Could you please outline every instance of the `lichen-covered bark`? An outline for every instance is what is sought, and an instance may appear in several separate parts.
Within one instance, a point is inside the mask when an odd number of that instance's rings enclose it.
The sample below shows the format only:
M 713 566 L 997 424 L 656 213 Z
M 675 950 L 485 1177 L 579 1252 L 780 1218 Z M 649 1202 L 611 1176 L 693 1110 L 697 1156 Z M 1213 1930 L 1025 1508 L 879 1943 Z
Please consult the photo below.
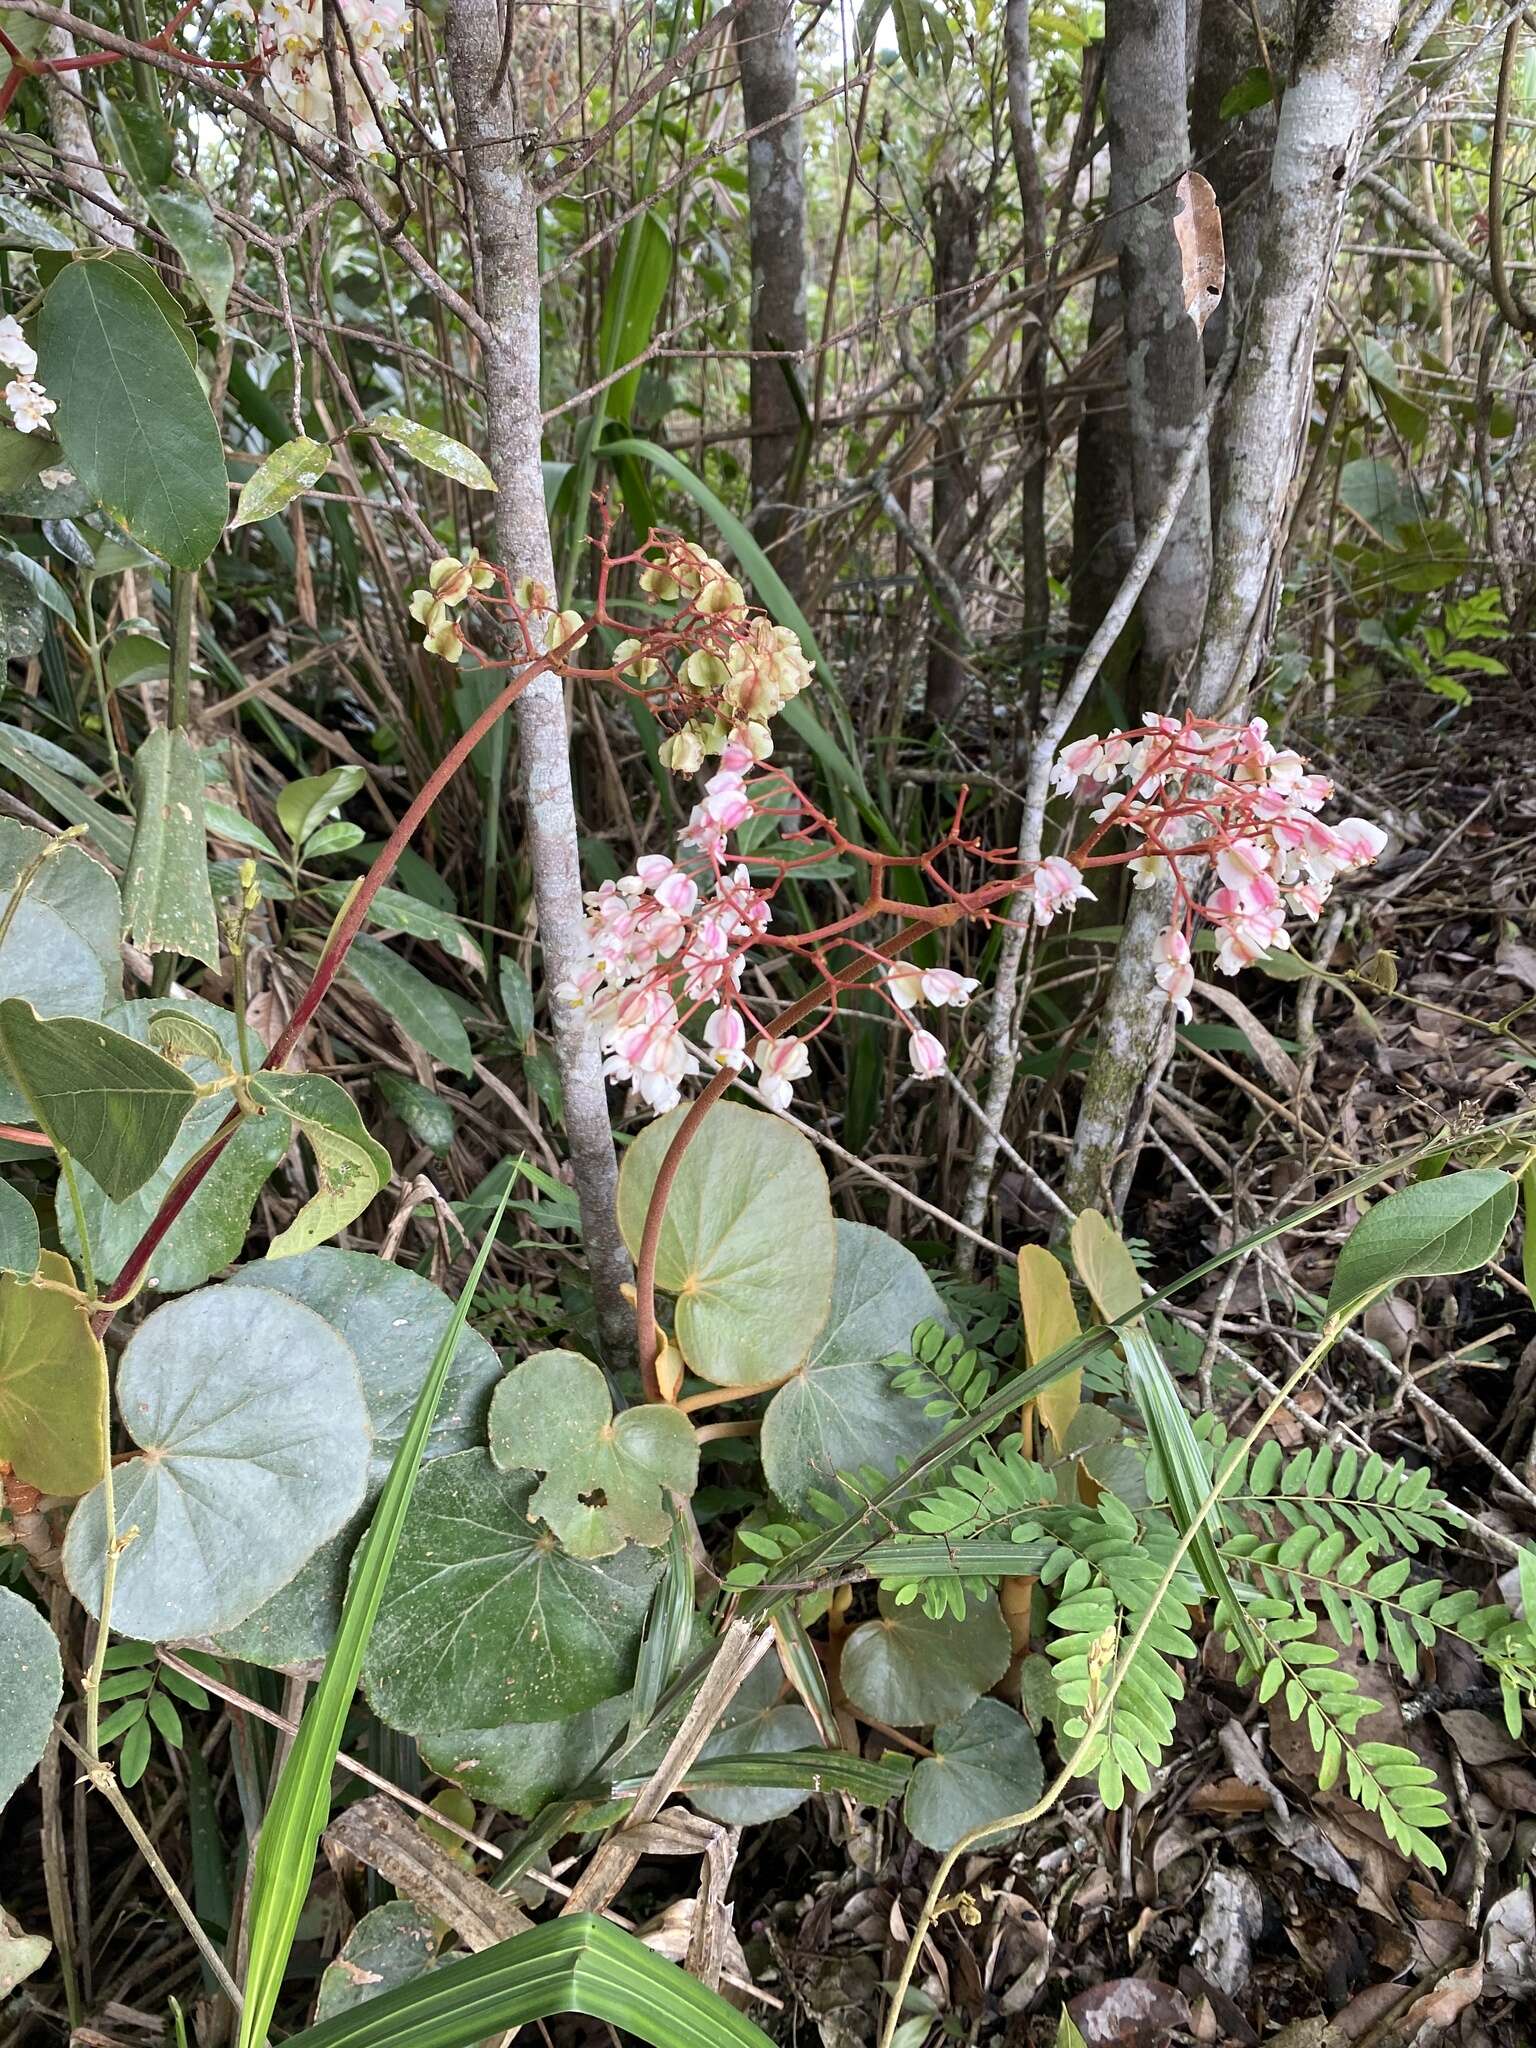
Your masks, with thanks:
M 1215 568 L 1203 636 L 1188 699 L 1198 715 L 1238 714 L 1266 651 L 1279 587 L 1285 523 L 1305 442 L 1318 323 L 1352 181 L 1377 100 L 1387 48 L 1397 17 L 1396 0 L 1304 0 L 1298 9 L 1292 75 L 1279 115 L 1257 261 L 1257 277 L 1225 426 L 1227 482 L 1215 537 Z M 1107 1188 L 1123 1200 L 1139 1139 L 1139 1121 L 1167 1057 L 1168 1011 L 1151 978 L 1152 944 L 1170 912 L 1170 896 L 1157 888 L 1133 898 L 1101 1017 L 1098 1048 L 1088 1073 L 1064 1193 L 1074 1209 L 1101 1200 Z
M 541 467 L 539 290 L 535 191 L 517 139 L 521 125 L 510 82 L 493 92 L 501 57 L 502 28 L 494 0 L 451 0 L 445 25 L 458 135 L 476 235 L 478 305 L 494 336 L 483 352 L 487 407 L 487 462 L 497 483 L 496 540 L 499 559 L 515 580 L 529 575 L 553 590 L 555 581 Z M 548 675 L 528 685 L 515 706 L 521 793 L 533 875 L 546 990 L 573 974 L 584 956 L 583 913 L 575 808 L 562 684 Z M 599 1053 L 582 1012 L 553 1003 L 554 1052 L 562 1081 L 567 1139 L 605 1353 L 616 1362 L 634 1349 L 634 1317 L 620 1291 L 632 1273 L 616 1218 L 616 1163 Z
M 1136 534 L 1125 426 L 1125 388 L 1122 350 L 1111 342 L 1101 369 L 1085 396 L 1078 428 L 1074 480 L 1070 616 L 1073 645 L 1085 647 L 1105 615 L 1135 553 Z M 1096 278 L 1089 323 L 1089 354 L 1097 356 L 1121 319 L 1121 298 L 1118 275 L 1111 269 Z
M 1106 116 L 1109 143 L 1112 231 L 1118 247 L 1134 507 L 1139 534 L 1162 501 L 1185 438 L 1199 413 L 1204 393 L 1204 356 L 1199 334 L 1185 310 L 1182 260 L 1174 229 L 1178 181 L 1189 166 L 1184 0 L 1116 0 L 1106 11 Z M 1199 641 L 1210 574 L 1211 546 L 1208 478 L 1203 471 L 1194 481 L 1142 600 L 1145 656 L 1151 664 L 1186 666 Z
M 799 74 L 791 0 L 746 0 L 733 20 L 746 125 L 753 133 L 747 145 L 751 281 L 751 347 L 778 354 L 753 359 L 750 366 L 751 478 L 754 529 L 793 588 L 800 582 L 804 555 L 787 531 L 789 509 L 783 500 L 802 423 L 788 371 L 782 352 L 801 358 L 807 343 L 803 124 L 791 111 L 796 102 Z

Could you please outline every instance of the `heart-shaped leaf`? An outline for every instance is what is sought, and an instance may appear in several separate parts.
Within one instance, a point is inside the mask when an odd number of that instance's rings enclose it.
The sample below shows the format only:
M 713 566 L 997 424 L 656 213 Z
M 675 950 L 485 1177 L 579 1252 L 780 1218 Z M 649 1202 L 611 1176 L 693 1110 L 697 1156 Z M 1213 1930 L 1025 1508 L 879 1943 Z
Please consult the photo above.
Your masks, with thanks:
M 1339 1253 L 1328 1301 L 1329 1316 L 1349 1317 L 1406 1279 L 1457 1274 L 1482 1267 L 1495 1255 L 1508 1229 L 1519 1194 L 1518 1182 L 1499 1170 L 1488 1168 L 1445 1175 L 1410 1185 L 1381 1199 L 1357 1224 Z
M 960 1717 L 934 1730 L 932 1756 L 917 1763 L 904 1799 L 904 1818 L 913 1835 L 930 1850 L 946 1852 L 967 1832 L 1028 1809 L 1039 1799 L 1044 1775 L 1038 1743 L 1027 1722 L 1013 1709 L 997 1699 L 981 1698 Z
M 258 1194 L 291 1142 L 291 1124 L 279 1112 L 244 1119 L 156 1248 L 146 1285 L 164 1293 L 179 1293 L 200 1286 L 240 1256 Z M 144 1234 L 174 1180 L 225 1120 L 233 1103 L 229 1093 L 202 1095 L 194 1102 L 165 1158 L 139 1189 L 122 1202 L 112 1202 L 89 1172 L 78 1175 L 82 1209 L 98 1281 L 112 1280 Z M 102 1021 L 125 1036 L 150 1043 L 201 1088 L 238 1069 L 241 1053 L 235 1016 L 195 997 L 170 1004 L 145 1000 L 122 1005 L 108 1012 Z M 59 1234 L 76 1259 L 81 1250 L 72 1204 L 58 1203 Z
M 574 1559 L 530 1519 L 532 1480 L 500 1474 L 485 1451 L 437 1459 L 422 1471 L 365 1662 L 364 1683 L 378 1715 L 403 1730 L 497 1727 L 518 1720 L 544 1721 L 579 1711 L 624 1690 L 632 1681 L 643 1626 L 660 1563 L 655 1554 L 633 1546 L 600 1562 Z
M 698 1375 L 720 1386 L 781 1381 L 805 1361 L 830 1311 L 837 1247 L 826 1176 L 809 1141 L 776 1117 L 731 1102 L 715 1103 L 686 1151 L 667 1200 L 656 1267 L 657 1285 L 676 1298 L 675 1327 L 684 1359 Z M 621 1172 L 618 1205 L 621 1230 L 633 1256 L 639 1250 L 652 1188 L 685 1110 L 678 1109 L 650 1124 L 627 1150 Z
M 356 1219 L 389 1181 L 394 1170 L 388 1152 L 367 1133 L 355 1104 L 342 1087 L 323 1076 L 263 1073 L 250 1079 L 250 1094 L 257 1103 L 293 1119 L 314 1153 L 317 1190 L 289 1226 L 269 1244 L 267 1257 L 278 1258 L 311 1250 Z
M 277 447 L 248 479 L 240 491 L 231 530 L 266 519 L 285 510 L 295 497 L 313 488 L 330 467 L 331 453 L 329 446 L 301 436 Z
M 926 1725 L 958 1717 L 1004 1676 L 1012 1656 L 1011 1635 L 993 1596 L 968 1605 L 964 1620 L 930 1618 L 918 1603 L 898 1607 L 882 1590 L 879 1596 L 880 1617 L 854 1628 L 844 1646 L 841 1670 L 844 1690 L 855 1708 L 895 1727 Z
M 12 997 L 0 1003 L 0 1054 L 35 1118 L 55 1144 L 80 1162 L 113 1200 L 123 1200 L 144 1184 L 164 1159 L 196 1097 L 195 1084 L 175 1066 L 135 1040 L 92 1020 L 75 1017 L 40 1018 L 28 1002 Z
M 820 1747 L 820 1736 L 809 1712 L 797 1703 L 779 1703 L 785 1677 L 779 1659 L 770 1653 L 748 1676 L 700 1754 L 700 1765 L 717 1756 L 763 1756 Z M 810 1795 L 801 1790 L 712 1787 L 690 1790 L 688 1797 L 700 1811 L 728 1826 L 758 1825 L 784 1816 L 796 1810 Z
M 341 1335 L 313 1311 L 270 1291 L 221 1286 L 184 1297 L 158 1309 L 133 1333 L 117 1369 L 117 1400 L 124 1426 L 143 1452 L 113 1473 L 117 1532 L 139 1531 L 121 1553 L 111 1618 L 120 1633 L 154 1641 L 213 1633 L 238 1623 L 294 1576 L 313 1552 L 357 1511 L 367 1483 L 371 1433 L 354 1355 Z M 94 1614 L 99 1608 L 106 1535 L 104 1505 L 99 1485 L 75 1510 L 64 1541 L 64 1566 L 72 1591 Z
M 546 1475 L 531 1498 L 531 1511 L 548 1522 L 572 1556 L 591 1558 L 613 1555 L 631 1540 L 651 1547 L 665 1542 L 670 1531 L 669 1496 L 690 1497 L 698 1481 L 699 1448 L 688 1417 L 666 1404 L 646 1403 L 614 1416 L 607 1382 L 597 1365 L 576 1353 L 556 1349 L 528 1358 L 497 1387 L 490 1410 L 490 1451 L 495 1464 L 504 1472 L 538 1472 Z
M 107 1366 L 87 1310 L 77 1296 L 57 1290 L 75 1285 L 71 1267 L 57 1252 L 42 1252 L 36 1282 L 7 1273 L 0 1277 L 0 1458 L 10 1462 L 18 1478 L 46 1493 L 67 1497 L 82 1495 L 102 1477 L 106 1451 L 103 1429 Z
M 141 543 L 178 569 L 196 569 L 213 553 L 227 515 L 227 474 L 219 431 L 200 381 L 172 325 L 144 285 L 115 262 L 86 258 L 65 265 L 46 292 L 38 324 L 39 376 L 58 404 L 57 434 L 69 464 L 102 505 Z
M 8 1588 L 0 1587 L 0 1698 L 6 1703 L 0 1717 L 0 1810 L 42 1757 L 62 1695 L 62 1671 L 57 1642 L 46 1620 L 30 1602 Z
M 345 1528 L 322 1545 L 289 1583 L 234 1629 L 220 1632 L 220 1645 L 231 1654 L 264 1665 L 297 1665 L 326 1656 L 336 1633 L 352 1555 L 403 1438 L 427 1370 L 454 1313 L 454 1302 L 427 1280 L 373 1255 L 324 1247 L 288 1260 L 254 1262 L 232 1276 L 230 1286 L 269 1290 L 303 1304 L 341 1334 L 355 1355 L 373 1435 L 365 1499 Z M 474 1331 L 466 1328 L 456 1346 L 423 1455 L 426 1460 L 484 1444 L 490 1396 L 502 1373 L 494 1350 Z
M 830 1313 L 805 1362 L 775 1394 L 764 1417 L 760 1447 L 764 1473 L 775 1494 L 791 1508 L 801 1508 L 810 1490 L 828 1490 L 838 1473 L 870 1465 L 889 1476 L 941 1431 L 942 1422 L 925 1414 L 923 1405 L 894 1389 L 886 1358 L 907 1352 L 914 1327 L 928 1319 L 947 1325 L 946 1310 L 924 1268 L 913 1254 L 887 1234 L 869 1226 L 840 1221 L 836 1225 L 837 1262 Z
M 124 908 L 131 936 L 145 951 L 183 954 L 216 968 L 219 957 L 219 934 L 208 870 L 203 803 L 204 775 L 197 747 L 184 730 L 157 727 L 145 739 L 134 756 L 135 828 L 132 849 L 124 880 Z

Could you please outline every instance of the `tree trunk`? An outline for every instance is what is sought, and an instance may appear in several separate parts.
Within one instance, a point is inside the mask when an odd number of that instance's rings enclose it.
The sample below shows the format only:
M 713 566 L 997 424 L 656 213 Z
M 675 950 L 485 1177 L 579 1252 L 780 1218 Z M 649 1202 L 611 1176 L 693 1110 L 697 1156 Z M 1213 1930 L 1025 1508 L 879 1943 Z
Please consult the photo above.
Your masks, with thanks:
M 1031 705 L 1039 703 L 1044 652 L 1049 632 L 1050 592 L 1045 503 L 1049 465 L 1047 352 L 1043 327 L 1036 337 L 1025 374 L 1024 417 L 1035 444 L 1022 479 L 1023 654 Z M 1007 0 L 1004 34 L 1011 144 L 1026 234 L 1026 278 L 1039 293 L 1032 305 L 1038 322 L 1048 323 L 1051 311 L 1042 289 L 1047 277 L 1047 231 L 1045 197 L 1037 149 L 1030 90 L 1029 0 Z
M 747 129 L 763 129 L 747 142 L 751 277 L 751 348 L 780 354 L 753 358 L 750 366 L 751 484 L 754 529 L 793 590 L 803 583 L 803 547 L 786 533 L 793 513 L 785 498 L 803 421 L 789 373 L 798 370 L 807 342 L 803 123 L 790 113 L 797 97 L 798 65 L 791 0 L 746 0 L 733 21 Z
M 1178 182 L 1189 165 L 1184 0 L 1114 0 L 1106 11 L 1106 113 L 1110 158 L 1110 199 L 1123 305 L 1133 498 L 1138 536 L 1154 516 L 1204 396 L 1204 356 L 1199 333 L 1185 308 L 1182 256 L 1174 229 Z M 1209 477 L 1203 467 L 1185 497 L 1178 519 L 1141 599 L 1145 659 L 1156 672 L 1173 666 L 1182 678 L 1198 645 L 1211 573 Z
M 1396 0 L 1304 0 L 1298 12 L 1292 80 L 1280 108 L 1251 306 L 1225 427 L 1227 482 L 1215 544 L 1216 569 L 1189 703 L 1197 715 L 1238 714 L 1268 644 L 1279 587 L 1287 509 L 1302 454 L 1313 386 L 1313 356 L 1320 315 L 1351 185 L 1377 99 L 1387 47 L 1397 18 Z M 1152 943 L 1171 913 L 1171 891 L 1157 887 L 1133 898 L 1101 1018 L 1098 1046 L 1086 1080 L 1064 1192 L 1075 1209 L 1111 1198 L 1124 1202 L 1146 1113 L 1171 1044 L 1171 1013 L 1151 978 Z
M 935 245 L 933 279 L 938 402 L 954 391 L 965 374 L 968 338 L 963 325 L 967 288 L 975 270 L 982 196 L 970 185 L 947 174 L 927 194 Z M 934 558 L 945 572 L 950 586 L 959 586 L 959 547 L 972 490 L 962 426 L 952 414 L 937 431 L 932 495 L 931 535 Z M 926 697 L 927 716 L 936 725 L 956 715 L 969 683 L 967 619 L 936 616 L 929 638 Z
M 1074 650 L 1086 647 L 1109 608 L 1134 555 L 1136 539 L 1126 432 L 1126 397 L 1122 349 L 1117 338 L 1105 349 L 1105 362 L 1086 397 L 1078 427 L 1074 482 L 1070 619 Z M 1121 297 L 1117 273 L 1105 270 L 1096 278 L 1088 337 L 1089 354 L 1101 349 L 1120 323 Z
M 541 465 L 539 289 L 535 190 L 516 138 L 522 124 L 510 83 L 494 91 L 504 38 L 495 0 L 452 0 L 447 13 L 447 45 L 459 140 L 476 230 L 478 304 L 495 337 L 485 351 L 488 463 L 497 483 L 496 536 L 500 560 L 515 582 L 526 575 L 555 589 Z M 550 674 L 530 684 L 515 704 L 520 773 L 546 989 L 575 974 L 585 956 L 577 828 L 562 683 Z M 634 1315 L 620 1292 L 632 1273 L 616 1220 L 616 1163 L 599 1052 L 582 1011 L 552 1003 L 555 1055 L 562 1082 L 566 1131 L 604 1351 L 612 1363 L 633 1352 Z

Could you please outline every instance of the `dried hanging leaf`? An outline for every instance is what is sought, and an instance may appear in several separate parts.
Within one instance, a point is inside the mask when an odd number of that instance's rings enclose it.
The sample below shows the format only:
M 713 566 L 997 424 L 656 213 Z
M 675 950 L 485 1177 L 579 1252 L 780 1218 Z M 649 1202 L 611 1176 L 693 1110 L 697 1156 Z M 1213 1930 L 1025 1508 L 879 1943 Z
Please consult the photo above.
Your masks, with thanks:
M 1222 220 L 1214 191 L 1207 179 L 1197 172 L 1187 172 L 1179 181 L 1176 194 L 1178 203 L 1173 225 L 1181 256 L 1185 308 L 1197 327 L 1201 333 L 1223 297 L 1226 273 Z

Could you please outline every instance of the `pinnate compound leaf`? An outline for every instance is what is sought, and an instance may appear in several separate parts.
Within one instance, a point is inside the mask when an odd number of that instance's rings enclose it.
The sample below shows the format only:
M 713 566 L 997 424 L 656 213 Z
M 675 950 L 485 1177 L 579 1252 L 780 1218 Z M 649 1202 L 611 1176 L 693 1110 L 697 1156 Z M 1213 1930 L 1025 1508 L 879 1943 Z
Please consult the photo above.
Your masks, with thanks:
M 46 1620 L 32 1604 L 17 1593 L 0 1586 L 0 1700 L 4 1700 L 4 1712 L 0 1714 L 0 1809 L 42 1758 L 62 1694 L 62 1671 L 57 1642 Z
M 690 1368 L 716 1385 L 737 1385 L 782 1380 L 806 1360 L 829 1314 L 838 1245 L 825 1174 L 809 1141 L 775 1116 L 723 1101 L 713 1106 L 684 1156 L 667 1201 L 656 1267 L 658 1287 L 676 1297 L 675 1324 L 679 1345 Z M 652 1121 L 628 1149 L 621 1169 L 618 1203 L 620 1228 L 632 1255 L 638 1252 L 652 1189 L 684 1109 Z
M 460 1016 L 443 990 L 381 942 L 362 933 L 354 939 L 346 957 L 345 973 L 357 982 L 406 1037 L 446 1067 L 466 1076 L 473 1072 L 473 1058 L 469 1040 Z
M 415 1981 L 435 1966 L 438 1935 L 431 1916 L 407 1900 L 395 1899 L 365 1914 L 357 1923 L 335 1959 L 322 1973 L 314 2015 L 318 2024 L 390 1990 Z
M 931 1618 L 919 1604 L 899 1606 L 882 1590 L 879 1596 L 880 1617 L 854 1629 L 845 1643 L 842 1664 L 843 1688 L 855 1708 L 894 1726 L 923 1726 L 960 1716 L 1005 1675 L 1012 1653 L 1011 1636 L 993 1595 L 969 1604 L 964 1620 Z
M 243 1120 L 157 1246 L 146 1284 L 161 1293 L 180 1293 L 199 1286 L 240 1257 L 260 1189 L 289 1147 L 293 1128 L 286 1117 L 273 1111 Z M 133 1195 L 113 1202 L 90 1173 L 78 1174 L 81 1203 L 98 1282 L 113 1280 L 149 1226 L 174 1180 L 219 1128 L 233 1106 L 230 1092 L 198 1095 L 161 1163 Z M 169 1004 L 147 1000 L 123 1004 L 107 1012 L 103 1022 L 128 1037 L 152 1045 L 200 1088 L 217 1082 L 240 1067 L 239 1027 L 233 1014 L 195 997 Z M 60 1233 L 66 1248 L 78 1259 L 80 1251 L 72 1204 L 57 1204 Z M 265 1050 L 253 1039 L 253 1054 Z
M 294 498 L 313 488 L 330 468 L 331 452 L 329 445 L 301 436 L 278 446 L 242 486 L 230 530 L 270 518 L 284 511 Z
M 537 1472 L 546 1475 L 531 1498 L 530 1511 L 546 1520 L 572 1556 L 591 1559 L 615 1554 L 630 1540 L 652 1548 L 666 1542 L 671 1528 L 670 1497 L 690 1497 L 698 1479 L 699 1446 L 688 1417 L 663 1403 L 644 1403 L 615 1416 L 604 1375 L 592 1361 L 567 1350 L 551 1350 L 526 1359 L 497 1388 L 490 1408 L 490 1451 L 495 1464 L 504 1472 Z
M 993 1698 L 979 1698 L 962 1716 L 935 1729 L 932 1754 L 916 1764 L 905 1796 L 904 1815 L 908 1828 L 925 1847 L 943 1853 L 968 1832 L 1030 1808 L 1040 1796 L 1044 1773 L 1038 1743 L 1027 1722 L 1012 1708 Z
M 219 934 L 208 870 L 203 800 L 204 778 L 198 749 L 186 732 L 157 726 L 143 741 L 134 757 L 135 827 L 132 849 L 124 881 L 124 907 L 130 935 L 145 951 L 183 954 L 215 968 L 219 959 Z
M 424 466 L 446 476 L 468 489 L 496 491 L 496 483 L 482 459 L 462 443 L 445 434 L 393 413 L 385 413 L 370 420 L 363 431 L 389 441 Z
M 27 1279 L 38 1270 L 40 1237 L 37 1215 L 31 1204 L 20 1191 L 0 1181 L 0 1274 L 18 1275 Z
M 36 1283 L 7 1273 L 0 1277 L 0 1458 L 10 1463 L 19 1479 L 48 1494 L 71 1497 L 83 1494 L 101 1478 L 105 1461 L 103 1425 L 107 1378 L 104 1354 L 81 1299 L 57 1290 L 75 1285 L 69 1262 L 52 1251 L 41 1252 Z
M 200 382 L 173 328 L 142 283 L 111 261 L 80 259 L 65 266 L 47 291 L 38 323 L 39 376 L 58 404 L 57 433 L 69 464 L 102 505 L 139 541 L 175 567 L 194 570 L 210 556 L 223 530 L 227 509 L 227 476 L 219 430 Z
M 487 1452 L 474 1451 L 435 1460 L 421 1473 L 364 1666 L 364 1682 L 375 1710 L 390 1725 L 407 1730 L 498 1727 L 518 1720 L 545 1721 L 576 1712 L 623 1691 L 632 1681 L 643 1627 L 660 1564 L 654 1553 L 633 1547 L 598 1562 L 572 1558 L 530 1521 L 533 1480 L 498 1473 Z
M 1408 1186 L 1379 1200 L 1354 1228 L 1340 1252 L 1327 1304 L 1329 1316 L 1349 1317 L 1406 1279 L 1458 1274 L 1482 1267 L 1497 1253 L 1511 1222 L 1520 1189 L 1517 1181 L 1499 1170 L 1488 1168 L 1449 1174 Z
M 118 1533 L 138 1529 L 121 1554 L 111 1619 L 120 1632 L 152 1642 L 213 1633 L 240 1621 L 294 1576 L 313 1552 L 358 1510 L 367 1483 L 370 1431 L 355 1356 L 341 1335 L 313 1311 L 275 1294 L 228 1286 L 201 1291 L 160 1307 L 134 1332 L 118 1365 L 116 1391 L 122 1423 L 143 1452 L 113 1472 Z M 75 1510 L 64 1541 L 64 1569 L 72 1591 L 93 1613 L 99 1610 L 107 1525 L 100 1485 Z
M 323 1247 L 289 1259 L 254 1262 L 233 1274 L 230 1285 L 271 1291 L 311 1309 L 343 1337 L 355 1355 L 373 1434 L 364 1502 L 343 1530 L 323 1543 L 292 1580 L 233 1630 L 221 1632 L 220 1647 L 237 1656 L 266 1666 L 304 1663 L 327 1655 L 340 1620 L 349 1562 L 403 1442 L 432 1359 L 455 1321 L 454 1302 L 428 1280 L 370 1254 Z M 466 1326 L 457 1339 L 422 1451 L 425 1460 L 484 1444 L 491 1393 L 502 1375 L 498 1358 L 484 1339 Z
M 386 1150 L 368 1135 L 354 1102 L 338 1084 L 322 1076 L 266 1073 L 251 1078 L 250 1091 L 256 1103 L 292 1118 L 314 1152 L 318 1189 L 287 1228 L 270 1242 L 266 1256 L 274 1259 L 311 1250 L 355 1219 L 389 1182 L 394 1168 Z
M 35 1118 L 54 1143 L 80 1162 L 113 1200 L 123 1200 L 144 1184 L 164 1159 L 197 1097 L 191 1078 L 146 1046 L 103 1024 L 78 1017 L 40 1018 L 28 1002 L 12 997 L 0 1003 L 0 1054 Z
M 836 1266 L 830 1311 L 806 1361 L 775 1394 L 764 1416 L 761 1445 L 764 1474 L 775 1495 L 793 1509 L 801 1508 L 812 1489 L 831 1490 L 837 1473 L 869 1465 L 893 1477 L 900 1459 L 912 1456 L 941 1431 L 942 1420 L 925 1415 L 923 1405 L 898 1391 L 883 1360 L 906 1350 L 916 1325 L 929 1320 L 947 1327 L 946 1311 L 925 1269 L 911 1252 L 879 1229 L 840 1220 L 836 1223 Z

